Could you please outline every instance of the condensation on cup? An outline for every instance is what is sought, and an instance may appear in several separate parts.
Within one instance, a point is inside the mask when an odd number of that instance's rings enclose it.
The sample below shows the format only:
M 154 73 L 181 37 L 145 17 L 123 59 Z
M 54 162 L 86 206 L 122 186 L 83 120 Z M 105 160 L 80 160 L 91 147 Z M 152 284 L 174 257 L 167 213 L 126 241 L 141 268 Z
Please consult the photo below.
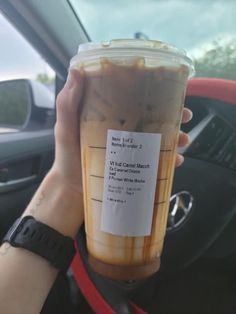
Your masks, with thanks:
M 175 165 L 176 150 L 187 81 L 194 71 L 192 62 L 183 51 L 162 42 L 141 40 L 114 40 L 100 44 L 89 43 L 80 45 L 78 53 L 71 61 L 70 66 L 82 72 L 84 81 L 80 127 L 86 238 L 90 266 L 98 273 L 116 280 L 135 280 L 147 277 L 158 271 L 166 228 L 170 196 Z

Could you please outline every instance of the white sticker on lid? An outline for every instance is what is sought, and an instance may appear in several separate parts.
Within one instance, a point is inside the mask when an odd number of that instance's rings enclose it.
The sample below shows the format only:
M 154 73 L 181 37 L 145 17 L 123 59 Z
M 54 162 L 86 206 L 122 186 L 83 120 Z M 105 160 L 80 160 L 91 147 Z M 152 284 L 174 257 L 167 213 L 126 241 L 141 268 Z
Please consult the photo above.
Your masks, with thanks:
M 131 132 L 112 130 L 108 130 L 107 135 L 106 156 L 104 182 L 103 199 L 101 223 L 101 230 L 105 232 L 120 236 L 145 236 L 150 235 L 151 230 L 154 202 L 161 141 L 161 134 Z

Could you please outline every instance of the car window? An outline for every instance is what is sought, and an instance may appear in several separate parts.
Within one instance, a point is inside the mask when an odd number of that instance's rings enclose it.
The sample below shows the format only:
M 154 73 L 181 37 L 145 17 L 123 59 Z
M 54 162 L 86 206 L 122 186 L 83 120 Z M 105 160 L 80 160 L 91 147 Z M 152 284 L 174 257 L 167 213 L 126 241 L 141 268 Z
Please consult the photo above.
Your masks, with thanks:
M 214 0 L 133 0 L 108 1 L 104 0 L 99 1 L 93 0 L 89 1 L 85 0 L 69 0 L 87 31 L 92 41 L 97 41 L 121 38 L 146 38 L 168 42 L 186 50 L 189 56 L 195 60 L 196 76 L 207 77 L 219 77 L 229 79 L 236 80 L 236 21 L 235 17 L 236 7 L 236 1 Z
M 55 118 L 55 73 L 47 63 L 27 41 L 7 20 L 0 12 L 0 42 L 2 43 L 0 51 L 0 134 L 12 132 L 18 132 L 24 130 L 39 130 L 52 128 Z

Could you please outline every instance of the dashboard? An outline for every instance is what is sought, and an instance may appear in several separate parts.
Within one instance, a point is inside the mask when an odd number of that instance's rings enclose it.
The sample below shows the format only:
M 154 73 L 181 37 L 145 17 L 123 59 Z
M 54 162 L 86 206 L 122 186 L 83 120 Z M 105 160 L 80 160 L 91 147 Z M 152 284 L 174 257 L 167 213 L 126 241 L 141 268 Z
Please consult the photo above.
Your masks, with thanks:
M 190 137 L 191 145 L 185 149 L 184 154 L 188 157 L 206 161 L 229 169 L 236 170 L 236 129 L 235 125 L 236 119 L 236 108 L 230 106 L 222 102 L 212 101 L 201 99 L 190 99 L 186 106 L 194 112 L 194 119 L 189 124 L 183 125 L 183 131 L 187 132 Z M 221 111 L 225 111 L 223 115 Z

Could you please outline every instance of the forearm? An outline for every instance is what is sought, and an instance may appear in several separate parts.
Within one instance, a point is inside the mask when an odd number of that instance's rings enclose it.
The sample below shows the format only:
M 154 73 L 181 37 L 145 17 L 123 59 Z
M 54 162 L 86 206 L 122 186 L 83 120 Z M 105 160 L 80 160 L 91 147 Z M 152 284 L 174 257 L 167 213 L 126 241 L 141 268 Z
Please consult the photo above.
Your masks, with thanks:
M 53 267 L 43 258 L 22 248 L 14 248 L 5 243 L 0 249 L 0 313 L 19 314 L 28 314 L 39 313 L 50 290 L 56 278 L 58 271 Z M 50 226 L 63 234 L 71 237 L 75 237 L 77 231 L 83 219 L 82 210 L 82 194 L 73 186 L 69 186 L 63 182 L 59 175 L 54 172 L 50 172 L 46 177 L 27 208 L 23 215 L 32 215 L 38 220 Z M 71 204 L 70 208 L 65 204 Z
M 0 313 L 19 314 L 34 314 L 39 313 L 57 275 L 57 270 L 50 265 L 46 260 L 30 252 L 23 249 L 10 247 L 6 243 L 1 247 L 0 260 Z

